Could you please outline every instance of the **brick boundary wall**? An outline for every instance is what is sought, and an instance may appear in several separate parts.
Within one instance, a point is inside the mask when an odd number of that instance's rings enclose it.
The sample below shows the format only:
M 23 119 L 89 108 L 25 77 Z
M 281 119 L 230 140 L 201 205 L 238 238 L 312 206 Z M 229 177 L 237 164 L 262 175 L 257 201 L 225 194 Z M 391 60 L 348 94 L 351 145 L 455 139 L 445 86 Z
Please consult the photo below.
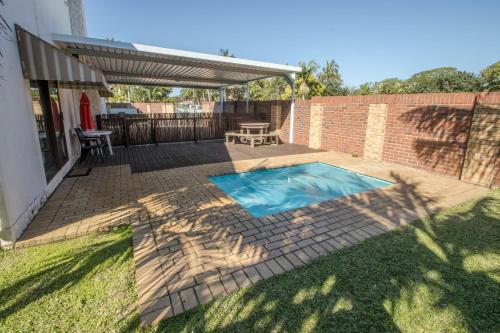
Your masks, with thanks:
M 410 95 L 408 99 L 396 100 L 392 103 L 388 103 L 388 111 L 382 160 L 448 175 L 455 177 L 459 177 L 465 154 L 468 132 L 472 118 L 475 94 L 427 94 L 425 95 Z
M 310 100 L 295 100 L 294 143 L 311 147 L 342 152 L 361 157 L 395 163 L 447 175 L 478 184 L 500 186 L 500 164 L 498 156 L 500 152 L 500 92 L 487 93 L 448 93 L 353 96 L 340 96 L 314 97 Z M 273 129 L 280 129 L 280 138 L 282 142 L 289 142 L 290 126 L 290 101 L 250 101 L 248 114 L 258 115 L 260 120 L 270 122 Z M 224 112 L 246 114 L 246 101 L 225 101 Z M 205 112 L 219 112 L 219 102 L 208 102 L 203 107 Z M 151 104 L 150 111 L 159 111 L 159 107 Z
M 382 161 L 383 149 L 384 145 L 386 128 L 387 118 L 387 104 L 370 104 L 368 112 L 367 128 L 365 136 L 365 140 L 364 155 L 367 158 L 378 161 Z
M 482 185 L 500 186 L 500 162 L 498 162 L 500 121 L 500 91 L 490 93 L 448 93 L 353 96 L 314 97 L 308 101 L 296 100 L 295 111 L 294 142 L 303 145 L 317 145 L 321 148 L 408 166 L 451 176 Z M 285 108 L 282 115 L 282 125 L 283 141 L 287 142 L 289 133 L 289 111 Z M 384 110 L 384 115 L 379 115 L 368 122 L 370 111 Z M 369 156 L 363 156 L 375 142 L 379 147 Z M 474 108 L 483 115 L 480 120 L 473 119 Z M 472 145 L 468 141 L 469 136 L 477 138 Z M 314 105 L 315 117 L 311 119 L 311 109 Z M 465 159 L 468 148 L 471 161 Z M 321 117 L 317 114 L 318 107 L 321 111 Z M 315 137 L 319 132 L 320 138 Z
M 467 150 L 461 175 L 461 179 L 470 182 L 480 184 L 490 184 L 495 187 L 500 187 L 500 163 L 499 159 L 500 151 L 500 93 L 478 95 L 475 105 L 474 114 L 470 128 L 467 146 Z

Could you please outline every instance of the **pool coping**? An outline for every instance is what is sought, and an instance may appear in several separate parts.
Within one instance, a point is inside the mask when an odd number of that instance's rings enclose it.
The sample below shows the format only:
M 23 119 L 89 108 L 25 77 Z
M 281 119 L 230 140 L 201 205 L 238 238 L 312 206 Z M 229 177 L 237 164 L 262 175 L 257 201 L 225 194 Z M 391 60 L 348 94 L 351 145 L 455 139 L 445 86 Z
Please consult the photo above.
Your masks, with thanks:
M 263 218 L 293 211 L 299 209 L 310 208 L 316 205 L 330 201 L 336 200 L 349 197 L 358 194 L 390 188 L 398 183 L 381 178 L 372 176 L 342 167 L 326 162 L 318 160 L 318 161 L 281 166 L 269 167 L 265 167 L 249 171 L 233 172 L 207 176 L 208 180 L 222 191 L 232 200 L 254 218 Z M 234 197 L 219 186 L 212 178 L 217 177 L 222 177 L 230 175 L 247 174 L 262 171 L 282 169 L 306 165 L 310 165 L 313 164 L 322 164 L 362 176 L 368 178 L 389 183 L 386 185 L 348 194 L 330 198 L 322 201 L 312 203 L 302 206 L 284 210 L 277 212 L 259 216 L 254 215 L 251 211 L 241 204 L 239 200 Z
M 292 164 L 280 166 L 268 167 L 264 167 L 248 171 L 236 172 L 230 172 L 213 175 L 208 176 L 209 179 L 213 177 L 219 177 L 234 174 L 240 174 L 256 172 L 262 170 L 270 170 L 284 168 L 304 165 L 313 164 L 324 164 L 341 169 L 358 174 L 364 176 L 375 179 L 388 182 L 395 185 L 395 182 L 379 177 L 371 176 L 367 174 L 351 170 L 334 164 L 319 160 L 316 161 L 303 163 Z

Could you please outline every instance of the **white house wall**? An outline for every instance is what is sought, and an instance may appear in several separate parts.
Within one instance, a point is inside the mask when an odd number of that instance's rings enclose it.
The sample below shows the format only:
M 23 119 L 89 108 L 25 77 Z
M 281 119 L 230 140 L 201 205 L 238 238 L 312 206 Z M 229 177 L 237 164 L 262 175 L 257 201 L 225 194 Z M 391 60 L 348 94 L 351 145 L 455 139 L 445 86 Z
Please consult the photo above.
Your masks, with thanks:
M 14 24 L 17 24 L 48 42 L 52 42 L 52 33 L 72 34 L 68 3 L 64 0 L 4 0 L 6 6 L 0 6 L 0 11 L 13 30 L 8 40 L 2 39 L 0 46 L 4 57 L 0 59 L 2 66 L 0 70 L 0 113 L 0 245 L 6 245 L 18 238 L 46 199 L 51 194 L 78 157 L 78 146 L 72 130 L 79 122 L 79 92 L 68 89 L 60 89 L 60 99 L 68 147 L 69 161 L 47 185 L 45 177 L 41 153 L 33 114 L 29 82 L 23 78 L 21 68 L 14 30 Z

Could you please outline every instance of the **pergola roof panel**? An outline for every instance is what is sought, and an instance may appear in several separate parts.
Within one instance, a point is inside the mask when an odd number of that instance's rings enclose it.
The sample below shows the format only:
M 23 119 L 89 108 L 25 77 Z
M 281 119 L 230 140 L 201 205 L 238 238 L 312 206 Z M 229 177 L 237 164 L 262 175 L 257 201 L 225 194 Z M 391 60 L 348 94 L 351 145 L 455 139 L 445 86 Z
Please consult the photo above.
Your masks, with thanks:
M 276 76 L 283 76 L 300 71 L 299 67 L 206 54 L 151 46 L 75 36 L 56 34 L 53 41 L 60 47 L 73 54 L 78 55 L 79 59 L 102 71 L 109 82 L 113 83 L 151 85 L 162 85 L 188 87 L 215 88 L 235 84 L 241 84 L 249 81 Z
M 134 77 L 118 75 L 107 75 L 108 82 L 113 84 L 122 84 L 139 85 L 154 86 L 177 87 L 177 86 L 188 87 L 210 88 L 214 89 L 220 87 L 220 83 L 201 82 L 199 81 L 194 82 L 179 80 L 171 80 L 162 78 L 144 77 Z

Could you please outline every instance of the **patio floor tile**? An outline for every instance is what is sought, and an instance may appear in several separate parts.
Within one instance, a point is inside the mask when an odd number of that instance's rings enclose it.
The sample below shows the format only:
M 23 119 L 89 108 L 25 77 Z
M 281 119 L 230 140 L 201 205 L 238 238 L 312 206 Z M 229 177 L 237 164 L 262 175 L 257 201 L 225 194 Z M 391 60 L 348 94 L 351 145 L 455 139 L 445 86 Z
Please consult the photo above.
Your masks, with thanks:
M 197 165 L 144 172 L 132 173 L 129 165 L 110 163 L 100 167 L 95 166 L 87 177 L 65 179 L 32 222 L 16 246 L 20 247 L 57 241 L 90 233 L 107 231 L 125 224 L 132 224 L 132 241 L 142 325 L 146 326 L 185 311 L 200 303 L 204 304 L 235 290 L 303 265 L 318 257 L 405 225 L 413 220 L 486 193 L 487 189 L 442 176 L 397 165 L 368 161 L 335 152 L 308 152 L 303 154 L 279 156 Z M 260 218 L 254 218 L 208 179 L 211 175 L 306 163 L 320 161 L 394 182 L 394 185 Z
M 211 294 L 207 284 L 199 284 L 194 287 L 197 297 L 201 304 L 205 304 L 211 301 L 213 298 Z

